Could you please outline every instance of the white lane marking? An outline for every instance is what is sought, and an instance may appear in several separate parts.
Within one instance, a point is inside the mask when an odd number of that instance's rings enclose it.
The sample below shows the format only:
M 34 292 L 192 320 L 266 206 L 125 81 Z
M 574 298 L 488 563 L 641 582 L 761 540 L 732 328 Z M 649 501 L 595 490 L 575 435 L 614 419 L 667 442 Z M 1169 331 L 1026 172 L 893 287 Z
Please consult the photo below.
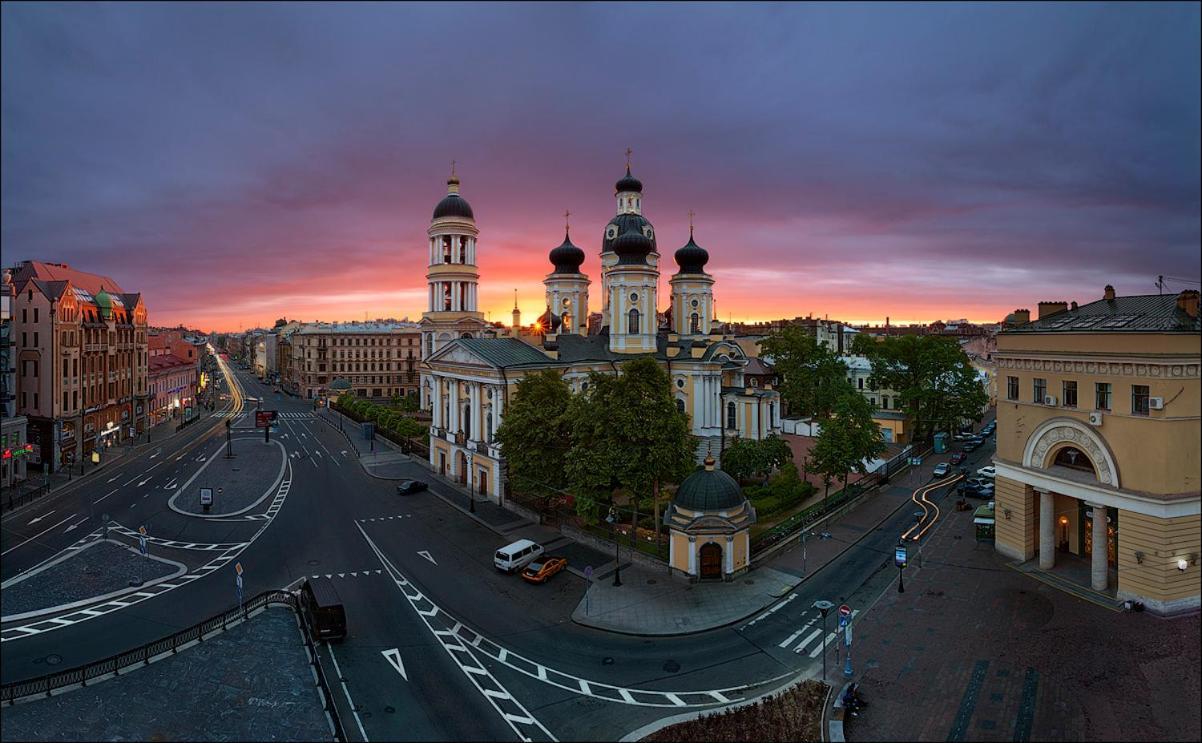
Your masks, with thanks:
M 355 705 L 350 695 L 342 675 L 331 644 L 327 642 L 326 646 L 329 650 L 332 659 L 343 691 L 357 724 L 361 734 L 365 742 L 369 740 L 367 736 Z
M 120 489 L 114 489 L 100 498 L 93 502 L 98 503 L 103 500 L 115 493 Z
M 51 530 L 59 526 L 78 515 L 73 513 L 54 525 L 32 536 L 20 543 L 6 550 L 0 554 L 2 556 L 7 554 L 24 545 Z
M 161 452 L 161 450 L 157 451 L 156 452 L 156 453 L 151 455 L 148 459 L 153 459 L 157 457 Z
M 110 484 L 120 477 L 118 475 L 106 481 L 106 484 Z
M 837 633 L 832 631 L 828 633 L 823 642 L 818 644 L 809 654 L 809 658 L 816 658 L 823 652 L 824 648 L 829 647 L 831 642 L 837 637 Z M 819 634 L 821 634 L 821 630 L 819 630 Z
M 799 636 L 807 630 L 817 622 L 819 616 L 816 615 L 807 622 L 796 631 L 778 645 L 781 648 L 786 648 Z
M 407 674 L 403 662 L 400 652 L 398 648 L 392 648 L 392 649 L 381 651 L 386 660 L 399 672 L 406 681 L 408 680 Z
M 437 563 L 430 553 L 429 551 L 422 550 L 424 551 L 419 551 L 416 553 L 428 560 L 433 564 L 437 565 Z
M 174 489 L 177 487 L 176 483 L 178 479 L 173 477 L 165 486 L 164 484 L 164 489 Z
M 746 624 L 739 628 L 741 630 L 745 629 L 759 622 L 779 610 L 798 597 L 796 593 L 791 593 L 788 597 L 771 608 L 762 613 Z
M 26 524 L 28 525 L 32 525 L 41 521 L 47 518 L 52 513 L 56 512 L 56 510 L 51 510 L 44 514 L 33 519 Z
M 67 527 L 63 533 L 68 533 L 72 531 L 87 521 L 89 519 L 85 518 L 80 521 Z
M 821 635 L 823 630 L 819 629 L 811 633 L 794 648 L 793 652 L 801 654 L 813 639 Z

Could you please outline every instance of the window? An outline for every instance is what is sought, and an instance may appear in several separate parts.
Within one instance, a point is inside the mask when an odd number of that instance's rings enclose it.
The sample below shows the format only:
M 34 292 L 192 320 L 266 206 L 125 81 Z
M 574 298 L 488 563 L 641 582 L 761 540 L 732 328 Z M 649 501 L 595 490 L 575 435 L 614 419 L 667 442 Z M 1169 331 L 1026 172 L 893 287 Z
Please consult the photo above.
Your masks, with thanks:
M 39 333 L 36 331 L 34 331 L 33 336 L 33 345 L 36 347 L 40 346 L 39 337 Z
M 35 324 L 39 322 L 39 308 L 35 307 L 34 310 L 34 322 Z
M 1007 376 L 1007 400 L 1019 400 L 1019 378 L 1014 376 Z
M 685 411 L 685 400 L 678 398 L 676 400 L 676 406 L 679 412 L 684 413 Z
M 732 430 L 736 428 L 736 406 L 734 402 L 728 402 L 726 411 L 727 423 L 726 427 Z
M 1075 408 L 1077 405 L 1077 382 L 1067 380 L 1063 382 L 1062 391 L 1062 402 L 1065 407 L 1071 407 Z
M 22 310 L 22 323 L 27 325 L 28 321 L 28 309 L 24 308 Z
M 639 313 L 637 309 L 632 308 L 629 312 L 629 321 L 628 334 L 636 335 L 640 333 L 639 325 Z
M 691 314 L 690 323 L 690 332 L 694 334 L 699 333 L 699 314 L 695 312 Z
M 1145 385 L 1132 385 L 1132 413 L 1135 415 L 1141 415 L 1145 416 L 1149 415 L 1149 387 Z
M 1095 407 L 1099 410 L 1105 410 L 1107 411 L 1111 409 L 1111 385 L 1108 383 L 1095 383 L 1095 396 L 1096 394 Z
M 1046 395 L 1046 379 L 1042 378 L 1033 378 L 1033 392 L 1034 402 L 1041 405 Z

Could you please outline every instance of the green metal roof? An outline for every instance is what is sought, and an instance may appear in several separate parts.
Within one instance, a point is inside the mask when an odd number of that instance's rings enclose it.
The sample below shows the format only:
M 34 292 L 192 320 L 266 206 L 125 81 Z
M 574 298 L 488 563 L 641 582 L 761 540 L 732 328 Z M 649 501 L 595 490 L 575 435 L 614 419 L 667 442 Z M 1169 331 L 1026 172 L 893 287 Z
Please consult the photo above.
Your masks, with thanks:
M 464 348 L 495 366 L 504 368 L 516 366 L 539 365 L 554 365 L 556 362 L 541 351 L 515 338 L 462 338 L 457 341 Z

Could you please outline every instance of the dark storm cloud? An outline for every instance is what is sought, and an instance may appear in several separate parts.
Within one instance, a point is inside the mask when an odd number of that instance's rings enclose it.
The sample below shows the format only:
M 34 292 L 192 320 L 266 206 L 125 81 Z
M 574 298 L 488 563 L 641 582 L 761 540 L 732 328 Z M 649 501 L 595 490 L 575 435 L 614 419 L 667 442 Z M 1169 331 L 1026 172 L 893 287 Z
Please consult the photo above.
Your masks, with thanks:
M 104 270 L 150 292 L 157 315 L 183 320 L 246 296 L 348 291 L 374 281 L 424 288 L 406 263 L 424 261 L 424 231 L 450 160 L 455 158 L 489 246 L 484 283 L 537 282 L 570 206 L 576 241 L 592 252 L 612 207 L 609 190 L 629 144 L 665 249 L 684 241 L 687 209 L 693 208 L 729 304 L 763 317 L 751 278 L 767 272 L 829 290 L 832 312 L 860 296 L 859 317 L 882 316 L 865 297 L 892 280 L 894 293 L 939 291 L 951 313 L 960 298 L 1026 305 L 1048 293 L 1088 299 L 1105 283 L 1143 294 L 1155 274 L 1199 275 L 1199 14 L 1198 5 L 445 5 L 6 5 L 3 9 L 3 239 L 6 262 L 32 256 Z M 965 285 L 964 275 L 995 277 L 990 286 Z M 421 311 L 422 292 L 396 314 Z

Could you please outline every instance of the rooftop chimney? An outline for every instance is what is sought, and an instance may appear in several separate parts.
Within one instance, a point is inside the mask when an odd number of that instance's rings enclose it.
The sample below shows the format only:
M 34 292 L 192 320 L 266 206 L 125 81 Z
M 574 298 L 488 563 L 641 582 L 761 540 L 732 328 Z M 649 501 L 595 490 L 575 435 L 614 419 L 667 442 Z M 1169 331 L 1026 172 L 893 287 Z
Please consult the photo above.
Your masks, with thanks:
M 1199 303 L 1200 295 L 1199 290 L 1183 290 L 1177 297 L 1176 304 L 1177 308 L 1185 313 L 1192 318 L 1197 318 L 1199 314 Z
M 1074 311 L 1078 309 L 1078 304 L 1076 301 L 1072 301 L 1069 309 L 1074 310 Z
M 1038 303 L 1038 319 L 1040 319 L 1066 311 L 1068 307 L 1067 303 L 1063 301 L 1042 301 Z
M 1114 300 L 1116 296 L 1115 290 L 1112 285 L 1106 285 L 1104 289 L 1104 295 L 1103 299 L 1108 300 Z
M 1029 309 L 1016 309 L 1013 314 L 1015 325 L 1023 325 L 1030 322 L 1030 314 Z

